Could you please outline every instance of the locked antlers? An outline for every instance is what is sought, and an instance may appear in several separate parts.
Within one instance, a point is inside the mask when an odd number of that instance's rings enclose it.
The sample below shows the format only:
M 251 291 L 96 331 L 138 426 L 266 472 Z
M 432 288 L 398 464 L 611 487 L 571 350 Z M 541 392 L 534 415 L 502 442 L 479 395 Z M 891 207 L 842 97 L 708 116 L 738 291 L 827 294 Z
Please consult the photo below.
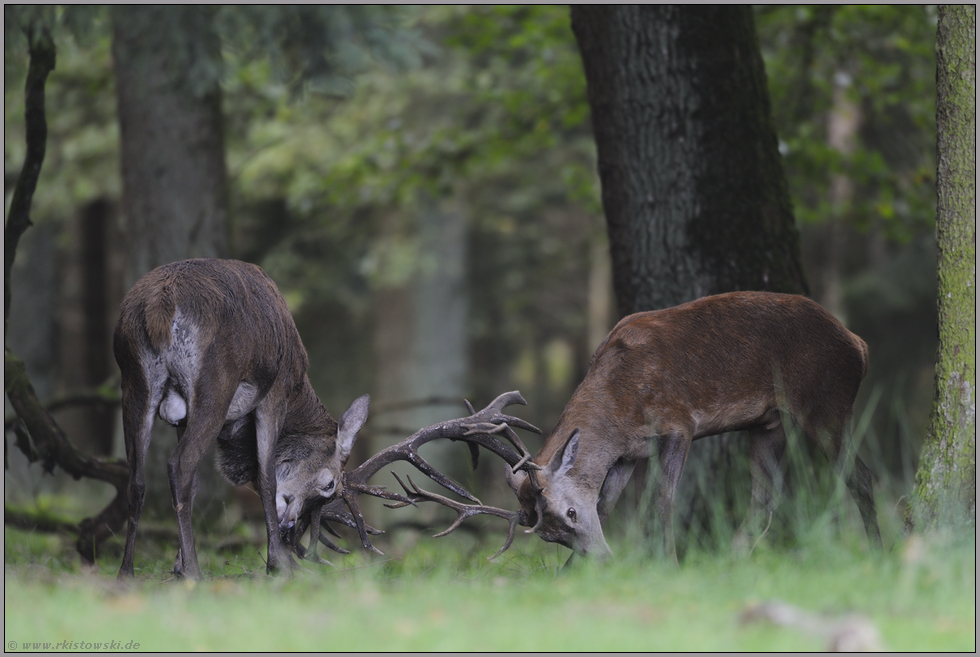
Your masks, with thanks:
M 531 473 L 538 467 L 530 460 L 532 456 L 512 427 L 540 434 L 540 429 L 519 418 L 504 414 L 502 409 L 513 404 L 527 404 L 518 391 L 512 391 L 501 395 L 478 413 L 465 401 L 471 415 L 423 428 L 408 438 L 377 453 L 355 469 L 344 473 L 343 488 L 338 498 L 316 509 L 297 528 L 296 538 L 301 536 L 308 522 L 311 527 L 310 545 L 305 552 L 294 540 L 294 548 L 308 558 L 316 559 L 316 545 L 318 541 L 329 548 L 344 553 L 348 551 L 335 545 L 319 532 L 321 527 L 334 534 L 329 522 L 336 522 L 357 529 L 362 544 L 365 548 L 381 554 L 370 542 L 369 535 L 383 533 L 366 524 L 358 502 L 359 496 L 365 494 L 391 501 L 388 508 L 399 508 L 425 501 L 431 501 L 453 509 L 458 515 L 450 527 L 435 536 L 439 537 L 453 532 L 466 518 L 482 514 L 492 515 L 509 520 L 509 533 L 505 544 L 490 560 L 498 556 L 511 546 L 519 513 L 485 505 L 462 486 L 436 469 L 419 455 L 418 448 L 432 440 L 445 439 L 464 442 L 469 445 L 473 468 L 477 465 L 480 446 L 503 459 L 515 473 L 520 469 Z M 462 503 L 422 489 L 408 476 L 408 485 L 395 475 L 405 494 L 390 491 L 383 486 L 371 485 L 367 483 L 379 470 L 397 461 L 406 461 L 435 482 L 473 504 Z

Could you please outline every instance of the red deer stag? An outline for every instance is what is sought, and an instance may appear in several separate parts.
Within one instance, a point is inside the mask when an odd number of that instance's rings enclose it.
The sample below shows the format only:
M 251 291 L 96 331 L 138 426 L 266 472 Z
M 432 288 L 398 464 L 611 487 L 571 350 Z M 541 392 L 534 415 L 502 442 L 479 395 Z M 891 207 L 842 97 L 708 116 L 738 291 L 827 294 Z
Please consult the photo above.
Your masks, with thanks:
M 760 292 L 735 292 L 704 298 L 664 310 L 636 313 L 621 320 L 594 354 L 589 369 L 534 461 L 541 469 L 531 475 L 519 472 L 509 478 L 521 504 L 522 522 L 546 541 L 561 543 L 578 553 L 605 557 L 611 553 L 601 527 L 630 476 L 637 460 L 650 457 L 652 440 L 657 442 L 660 470 L 654 501 L 663 530 L 666 556 L 677 561 L 671 520 L 675 493 L 691 443 L 698 439 L 729 431 L 748 430 L 752 465 L 752 493 L 749 513 L 736 535 L 736 543 L 744 543 L 745 537 L 776 504 L 781 477 L 779 466 L 787 442 L 781 413 L 787 413 L 809 439 L 823 449 L 847 485 L 861 513 L 869 541 L 877 547 L 880 543 L 869 467 L 848 448 L 846 435 L 855 398 L 868 366 L 867 345 L 815 302 L 801 296 Z
M 294 564 L 282 536 L 321 503 L 343 493 L 342 471 L 357 434 L 367 417 L 369 397 L 358 398 L 336 423 L 324 409 L 307 378 L 308 357 L 289 311 L 273 281 L 257 266 L 233 260 L 193 259 L 162 266 L 141 277 L 124 299 L 114 337 L 114 354 L 122 374 L 124 436 L 130 471 L 128 532 L 119 577 L 132 576 L 136 534 L 145 496 L 144 464 L 156 415 L 177 428 L 178 444 L 168 463 L 168 475 L 178 523 L 179 547 L 173 572 L 197 579 L 201 577 L 191 524 L 193 500 L 197 491 L 199 462 L 216 442 L 219 470 L 236 486 L 252 480 L 261 496 L 268 535 L 267 570 L 290 569 Z

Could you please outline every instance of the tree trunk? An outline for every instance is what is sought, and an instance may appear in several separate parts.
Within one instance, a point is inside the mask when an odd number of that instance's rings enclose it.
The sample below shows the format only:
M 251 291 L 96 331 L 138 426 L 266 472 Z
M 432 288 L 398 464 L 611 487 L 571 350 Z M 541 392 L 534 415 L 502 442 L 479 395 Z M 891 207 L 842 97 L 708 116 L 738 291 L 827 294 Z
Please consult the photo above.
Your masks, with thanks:
M 375 339 L 377 373 L 376 378 L 375 425 L 380 442 L 372 446 L 373 453 L 410 435 L 422 427 L 466 415 L 463 400 L 466 391 L 468 367 L 466 272 L 467 226 L 463 217 L 432 199 L 426 199 L 409 234 L 398 234 L 394 216 L 386 229 L 385 241 L 391 246 L 386 251 L 378 302 Z M 428 446 L 424 457 L 441 471 L 462 481 L 469 475 L 463 446 L 448 443 Z M 399 489 L 392 478 L 391 485 Z
M 227 256 L 227 181 L 222 128 L 221 97 L 217 74 L 220 64 L 219 43 L 210 26 L 214 9 L 194 6 L 119 6 L 113 9 L 113 50 L 120 126 L 123 197 L 128 258 L 126 288 L 155 267 L 184 258 Z M 147 459 L 147 510 L 169 518 L 171 498 L 165 465 L 175 445 L 174 431 L 158 423 Z M 201 467 L 201 506 L 202 511 L 228 488 L 211 467 Z
M 112 332 L 122 295 L 122 273 L 117 263 L 121 248 L 115 204 L 107 199 L 100 198 L 85 205 L 69 225 L 70 241 L 64 250 L 61 297 L 58 307 L 60 379 L 59 384 L 62 394 L 71 394 L 81 389 L 92 389 L 106 382 L 117 371 L 112 355 Z M 88 454 L 107 455 L 112 454 L 116 411 L 111 405 L 78 405 L 59 412 L 55 418 L 80 450 Z
M 941 5 L 939 11 L 937 38 L 937 220 L 939 345 L 936 370 L 936 391 L 930 429 L 924 444 L 916 479 L 911 520 L 919 531 L 966 525 L 969 531 L 975 531 L 976 507 L 976 296 L 976 76 L 976 5 Z
M 847 225 L 854 196 L 854 182 L 847 173 L 839 172 L 831 176 L 829 198 L 834 212 L 826 218 L 822 228 L 826 241 L 824 269 L 821 273 L 821 289 L 816 300 L 839 320 L 846 324 L 842 283 L 845 245 Z M 837 71 L 834 81 L 833 103 L 828 116 L 828 145 L 840 154 L 842 162 L 848 162 L 854 155 L 861 119 L 861 109 L 859 104 L 849 97 L 850 77 L 845 71 Z
M 123 205 L 126 220 L 129 260 L 127 268 L 128 286 L 153 268 L 183 258 L 227 255 L 227 176 L 224 155 L 220 89 L 215 69 L 220 63 L 219 45 L 210 25 L 212 10 L 190 6 L 119 7 L 114 10 L 113 52 L 117 89 L 122 153 Z
M 603 205 L 608 225 L 619 314 L 672 306 L 695 297 L 739 289 L 777 290 L 801 293 L 807 290 L 800 263 L 798 238 L 771 118 L 764 70 L 751 11 L 744 7 L 572 6 L 572 25 L 582 53 L 598 153 Z
M 572 26 L 582 54 L 598 154 L 603 206 L 608 226 L 615 292 L 620 315 L 672 306 L 702 296 L 736 290 L 766 290 L 807 294 L 807 287 L 801 264 L 798 236 L 772 121 L 764 68 L 750 7 L 689 7 L 658 5 L 594 7 L 575 5 L 571 8 Z M 712 523 L 708 507 L 693 510 L 693 504 L 712 506 L 722 499 L 729 508 L 733 489 L 748 491 L 748 479 L 733 481 L 732 454 L 745 447 L 728 435 L 697 442 L 692 448 L 678 494 L 676 515 L 684 522 Z

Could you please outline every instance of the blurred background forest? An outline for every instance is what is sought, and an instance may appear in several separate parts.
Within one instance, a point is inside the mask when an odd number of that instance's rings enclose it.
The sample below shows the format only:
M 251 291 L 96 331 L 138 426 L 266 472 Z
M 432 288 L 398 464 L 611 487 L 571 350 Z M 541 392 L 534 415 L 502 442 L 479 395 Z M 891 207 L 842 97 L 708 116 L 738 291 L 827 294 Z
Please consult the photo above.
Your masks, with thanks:
M 462 397 L 480 407 L 502 392 L 519 388 L 530 405 L 517 413 L 548 431 L 584 374 L 592 351 L 617 320 L 584 73 L 566 7 L 283 8 L 225 6 L 209 15 L 216 39 L 194 42 L 194 31 L 164 23 L 153 28 L 196 54 L 195 84 L 217 91 L 226 206 L 220 254 L 262 265 L 286 297 L 310 356 L 310 380 L 335 417 L 359 394 L 372 394 L 372 413 L 351 464 L 429 423 L 463 415 Z M 874 412 L 862 446 L 892 500 L 910 492 L 933 395 L 936 346 L 935 166 L 935 9 L 930 6 L 765 6 L 754 10 L 783 161 L 792 197 L 811 295 L 869 343 L 871 364 L 854 417 Z M 51 10 L 59 59 L 47 85 L 48 146 L 32 212 L 35 225 L 22 240 L 12 278 L 13 302 L 6 344 L 23 359 L 42 400 L 115 382 L 110 338 L 120 300 L 137 277 L 135 233 L 124 209 L 120 121 L 127 121 L 123 73 L 108 11 L 93 7 Z M 7 206 L 24 158 L 23 88 L 28 54 L 22 34 L 5 34 L 4 194 Z M 37 509 L 78 497 L 79 483 L 45 476 L 11 447 L 4 504 Z M 56 415 L 75 445 L 87 453 L 123 455 L 116 407 L 68 407 Z M 470 474 L 464 448 L 443 455 L 445 468 L 491 500 L 508 497 L 498 464 L 486 457 L 477 475 Z M 247 513 L 220 487 L 199 499 L 200 514 Z M 158 517 L 171 518 L 169 493 L 162 495 Z M 148 467 L 166 491 L 163 462 Z M 182 129 L 163 118 L 158 130 L 166 136 Z M 99 506 L 88 502 L 68 515 L 87 516 Z

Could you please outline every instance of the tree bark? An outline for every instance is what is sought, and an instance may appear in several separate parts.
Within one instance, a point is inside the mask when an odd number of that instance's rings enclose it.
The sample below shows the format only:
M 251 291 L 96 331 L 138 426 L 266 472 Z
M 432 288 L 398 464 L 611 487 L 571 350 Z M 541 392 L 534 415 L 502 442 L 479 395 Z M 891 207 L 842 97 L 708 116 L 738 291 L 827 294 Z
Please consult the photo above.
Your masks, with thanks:
M 801 264 L 799 239 L 771 115 L 766 77 L 750 8 L 727 6 L 573 6 L 571 10 L 572 26 L 581 51 L 586 76 L 613 267 L 614 288 L 620 315 L 673 306 L 702 296 L 736 290 L 765 290 L 805 294 L 808 290 Z M 734 456 L 745 449 L 731 434 L 696 442 L 690 453 L 675 508 L 676 517 L 689 526 L 694 522 L 709 530 L 718 503 L 731 510 L 734 490 L 748 489 L 747 468 L 735 468 Z
M 71 239 L 62 252 L 63 281 L 58 308 L 59 344 L 59 391 L 66 396 L 74 391 L 94 388 L 110 380 L 117 371 L 112 355 L 112 333 L 122 296 L 122 273 L 114 265 L 121 235 L 117 227 L 115 203 L 105 198 L 99 198 L 85 205 L 69 223 L 68 232 Z M 85 453 L 104 455 L 112 454 L 115 430 L 116 409 L 111 405 L 101 404 L 87 405 L 79 404 L 58 414 L 58 422 L 73 439 L 74 444 Z
M 74 448 L 58 425 L 39 401 L 22 362 L 9 352 L 5 350 L 5 392 L 18 416 L 26 428 L 29 435 L 29 459 L 41 461 L 46 472 L 52 473 L 56 464 L 76 479 L 84 477 L 105 481 L 115 488 L 116 494 L 112 502 L 97 516 L 84 519 L 77 528 L 79 532 L 76 546 L 85 563 L 94 564 L 99 545 L 107 538 L 117 533 L 126 521 L 127 509 L 128 467 L 123 459 L 93 457 L 85 455 Z
M 936 371 L 936 391 L 929 432 L 925 440 L 916 479 L 911 519 L 916 529 L 929 531 L 942 527 L 964 527 L 975 532 L 976 508 L 976 104 L 976 5 L 940 5 L 937 33 L 937 201 L 938 288 L 939 344 Z
M 113 54 L 117 85 L 123 186 L 123 209 L 127 225 L 128 254 L 127 287 L 148 271 L 163 264 L 190 257 L 208 257 L 228 255 L 227 182 L 222 125 L 221 96 L 216 69 L 220 64 L 219 43 L 211 27 L 212 9 L 189 6 L 119 6 L 113 12 Z
M 215 8 L 195 6 L 118 6 L 113 9 L 113 49 L 120 128 L 123 193 L 122 206 L 126 224 L 127 261 L 126 290 L 146 272 L 160 265 L 191 257 L 223 257 L 228 255 L 227 181 L 222 124 L 221 95 L 219 83 L 220 45 L 211 25 Z M 173 431 L 158 422 L 147 458 L 146 510 L 161 517 L 171 517 L 171 496 L 167 479 L 167 461 L 176 443 Z M 201 467 L 200 510 L 219 509 L 215 496 L 227 495 L 230 489 L 211 467 Z
M 6 337 L 11 298 L 10 280 L 18 244 L 23 233 L 31 226 L 30 209 L 33 196 L 44 159 L 46 148 L 47 126 L 45 114 L 45 83 L 50 72 L 55 68 L 56 56 L 55 47 L 50 34 L 46 28 L 35 25 L 29 28 L 28 38 L 30 61 L 25 88 L 25 115 L 26 151 L 25 160 L 13 193 L 4 232 L 5 275 L 4 288 L 4 304 L 5 318 L 4 333 Z
M 609 231 L 615 289 L 620 314 L 667 307 L 701 296 L 739 289 L 775 290 L 804 293 L 807 289 L 800 262 L 798 237 L 771 117 L 766 80 L 751 11 L 746 7 L 572 6 L 572 25 L 582 53 L 597 149 L 603 203 Z

